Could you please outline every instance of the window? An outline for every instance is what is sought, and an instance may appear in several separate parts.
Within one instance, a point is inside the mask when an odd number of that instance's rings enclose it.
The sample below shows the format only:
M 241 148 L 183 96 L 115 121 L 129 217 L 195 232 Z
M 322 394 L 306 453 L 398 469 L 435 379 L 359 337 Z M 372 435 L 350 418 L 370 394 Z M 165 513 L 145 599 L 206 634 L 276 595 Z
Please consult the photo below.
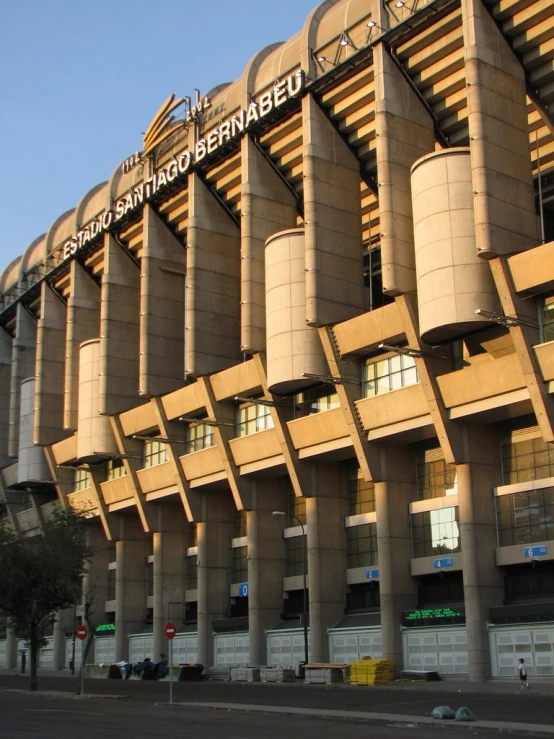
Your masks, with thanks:
M 414 558 L 437 555 L 447 555 L 461 551 L 459 533 L 459 527 L 458 506 L 412 514 L 412 531 L 413 553 Z
M 294 537 L 289 537 L 285 539 L 286 560 L 285 571 L 285 576 L 295 576 L 304 574 L 304 562 L 306 541 L 306 537 L 302 535 Z
M 167 451 L 165 443 L 154 438 L 145 442 L 144 451 L 144 467 L 146 468 L 156 466 L 164 463 L 168 461 Z
M 247 535 L 247 510 L 236 511 L 234 526 L 233 538 L 238 538 L 243 537 Z
M 81 469 L 75 469 L 74 472 L 74 487 L 75 491 L 83 490 L 92 487 L 92 480 L 91 475 L 89 470 Z
M 432 605 L 438 606 L 447 603 L 464 603 L 463 575 L 462 572 L 453 572 L 441 571 L 439 578 L 435 574 L 421 577 L 418 584 L 418 606 L 421 607 Z
M 548 445 L 540 438 L 526 440 L 502 445 L 502 467 L 504 484 L 510 484 L 518 482 L 527 482 L 554 476 L 554 448 Z
M 302 620 L 304 609 L 304 590 L 288 591 L 287 596 L 284 600 L 283 605 L 283 617 L 288 618 L 300 616 Z M 309 613 L 309 591 L 306 589 L 306 612 Z
M 426 500 L 450 495 L 457 494 L 457 487 L 456 466 L 453 464 L 447 464 L 443 458 L 436 458 L 438 455 L 443 453 L 439 450 L 428 450 L 417 459 L 417 484 L 418 500 Z
M 375 244 L 366 243 L 363 256 L 364 274 L 364 283 L 369 292 L 369 310 L 371 311 L 393 302 L 393 298 L 383 293 L 382 276 L 382 272 L 381 247 L 379 243 Z
M 378 395 L 418 383 L 419 379 L 415 366 L 415 358 L 399 354 L 378 361 L 365 364 L 363 371 L 363 385 L 364 397 L 370 397 Z
M 549 342 L 554 340 L 554 296 L 544 297 L 541 308 L 541 316 L 542 338 L 542 342 Z
M 306 525 L 306 498 L 296 496 L 291 485 L 287 497 L 287 503 L 288 525 L 290 527 L 297 526 L 299 525 L 294 516 L 298 518 L 302 524 Z
M 499 546 L 526 545 L 534 542 L 554 540 L 554 488 L 543 488 L 530 491 L 498 496 L 496 500 Z
M 120 478 L 126 475 L 126 470 L 124 466 L 123 460 L 120 459 L 108 460 L 107 473 L 107 480 L 112 480 Z
M 116 600 L 116 569 L 108 569 L 107 584 L 107 600 Z
M 196 424 L 190 424 L 187 429 L 186 449 L 186 453 L 190 453 L 211 447 L 215 444 L 214 433 L 213 426 L 200 422 Z
M 354 515 L 376 511 L 375 496 L 375 486 L 373 482 L 366 482 L 363 478 L 359 469 L 355 466 L 350 472 L 348 485 L 349 493 L 349 503 L 350 515 Z
M 539 562 L 533 562 L 533 568 L 526 565 L 507 568 L 504 580 L 506 604 L 521 602 L 529 603 L 531 599 L 535 602 L 540 600 L 547 601 L 552 604 L 554 593 L 554 563 L 550 562 Z M 547 645 L 537 643 L 534 648 L 547 651 L 551 651 L 551 645 L 547 641 Z M 521 617 L 521 621 L 528 621 L 535 620 L 536 616 Z M 551 620 L 553 616 L 542 613 L 541 620 Z M 551 604 L 547 612 L 552 610 Z
M 239 437 L 250 435 L 274 427 L 273 420 L 268 406 L 257 404 L 253 404 L 238 408 L 238 414 L 237 433 Z
M 334 389 L 328 385 L 322 385 L 299 394 L 295 398 L 295 412 L 297 416 L 309 415 L 336 408 L 340 406 L 338 395 Z
M 248 546 L 243 546 L 241 547 L 234 547 L 232 550 L 232 583 L 242 583 L 248 581 Z
M 197 564 L 198 560 L 197 554 L 186 556 L 185 563 L 186 589 L 191 590 L 197 589 L 198 585 L 198 568 Z
M 145 577 L 147 592 L 147 596 L 154 596 L 154 572 L 153 574 L 154 568 L 153 563 L 147 560 L 145 568 Z
M 367 583 L 354 584 L 350 586 L 350 591 L 346 595 L 346 612 L 353 611 L 364 611 L 368 609 L 372 609 L 379 608 L 380 604 L 379 581 L 372 581 Z
M 366 567 L 378 564 L 376 523 L 349 527 L 346 529 L 347 541 L 347 568 Z
M 197 623 L 198 614 L 197 616 L 198 605 L 196 601 L 192 601 L 194 602 L 189 602 L 185 603 L 185 624 Z

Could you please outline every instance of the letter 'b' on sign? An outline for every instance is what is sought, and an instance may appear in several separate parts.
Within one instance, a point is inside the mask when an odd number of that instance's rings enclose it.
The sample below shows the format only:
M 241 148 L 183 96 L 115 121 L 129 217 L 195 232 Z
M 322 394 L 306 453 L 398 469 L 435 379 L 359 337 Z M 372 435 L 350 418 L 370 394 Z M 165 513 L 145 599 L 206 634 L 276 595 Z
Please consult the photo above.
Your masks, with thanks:
M 82 625 L 81 625 L 77 628 L 76 633 L 77 637 L 81 640 L 85 639 L 87 635 L 87 630 L 86 626 Z
M 170 622 L 166 624 L 165 632 L 168 639 L 173 639 L 175 636 L 176 632 L 176 628 L 174 623 Z

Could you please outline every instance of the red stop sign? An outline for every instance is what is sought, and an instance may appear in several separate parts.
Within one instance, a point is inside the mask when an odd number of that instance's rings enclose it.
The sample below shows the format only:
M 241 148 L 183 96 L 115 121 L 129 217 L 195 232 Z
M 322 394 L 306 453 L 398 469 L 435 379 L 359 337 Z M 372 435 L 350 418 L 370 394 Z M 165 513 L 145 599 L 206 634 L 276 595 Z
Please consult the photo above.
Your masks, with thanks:
M 169 621 L 166 625 L 165 630 L 166 635 L 168 639 L 172 639 L 175 637 L 176 631 L 176 627 L 174 623 L 170 622 Z
M 87 628 L 85 625 L 81 625 L 77 627 L 76 633 L 77 637 L 81 640 L 85 639 L 87 635 Z

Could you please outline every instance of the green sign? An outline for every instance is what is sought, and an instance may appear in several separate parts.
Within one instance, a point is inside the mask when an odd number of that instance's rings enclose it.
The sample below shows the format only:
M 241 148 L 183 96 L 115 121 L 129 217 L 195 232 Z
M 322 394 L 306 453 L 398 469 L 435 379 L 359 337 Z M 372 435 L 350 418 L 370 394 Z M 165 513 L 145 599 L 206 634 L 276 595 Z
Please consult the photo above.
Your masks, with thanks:
M 450 622 L 465 623 L 465 609 L 462 608 L 458 609 L 447 607 L 439 608 L 419 609 L 403 613 L 403 621 L 405 626 L 426 625 L 430 625 L 433 623 L 446 623 Z
M 96 633 L 97 633 L 115 632 L 115 624 L 108 623 L 106 624 L 102 624 L 96 627 L 95 632 Z

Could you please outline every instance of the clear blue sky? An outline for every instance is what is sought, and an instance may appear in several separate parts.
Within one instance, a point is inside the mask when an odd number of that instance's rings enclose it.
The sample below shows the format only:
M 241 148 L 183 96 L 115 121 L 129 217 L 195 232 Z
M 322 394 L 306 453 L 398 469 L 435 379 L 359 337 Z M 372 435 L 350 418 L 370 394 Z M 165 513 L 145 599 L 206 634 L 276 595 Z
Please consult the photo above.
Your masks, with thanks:
M 315 0 L 154 0 L 0 0 L 0 138 L 1 142 L 0 191 L 0 272 L 48 228 L 59 215 L 77 205 L 81 197 L 98 183 L 109 178 L 116 166 L 134 151 L 142 148 L 141 134 L 169 94 L 194 96 L 195 87 L 205 93 L 216 85 L 239 78 L 252 55 L 269 44 L 286 40 L 300 30 L 309 12 L 319 3 Z

